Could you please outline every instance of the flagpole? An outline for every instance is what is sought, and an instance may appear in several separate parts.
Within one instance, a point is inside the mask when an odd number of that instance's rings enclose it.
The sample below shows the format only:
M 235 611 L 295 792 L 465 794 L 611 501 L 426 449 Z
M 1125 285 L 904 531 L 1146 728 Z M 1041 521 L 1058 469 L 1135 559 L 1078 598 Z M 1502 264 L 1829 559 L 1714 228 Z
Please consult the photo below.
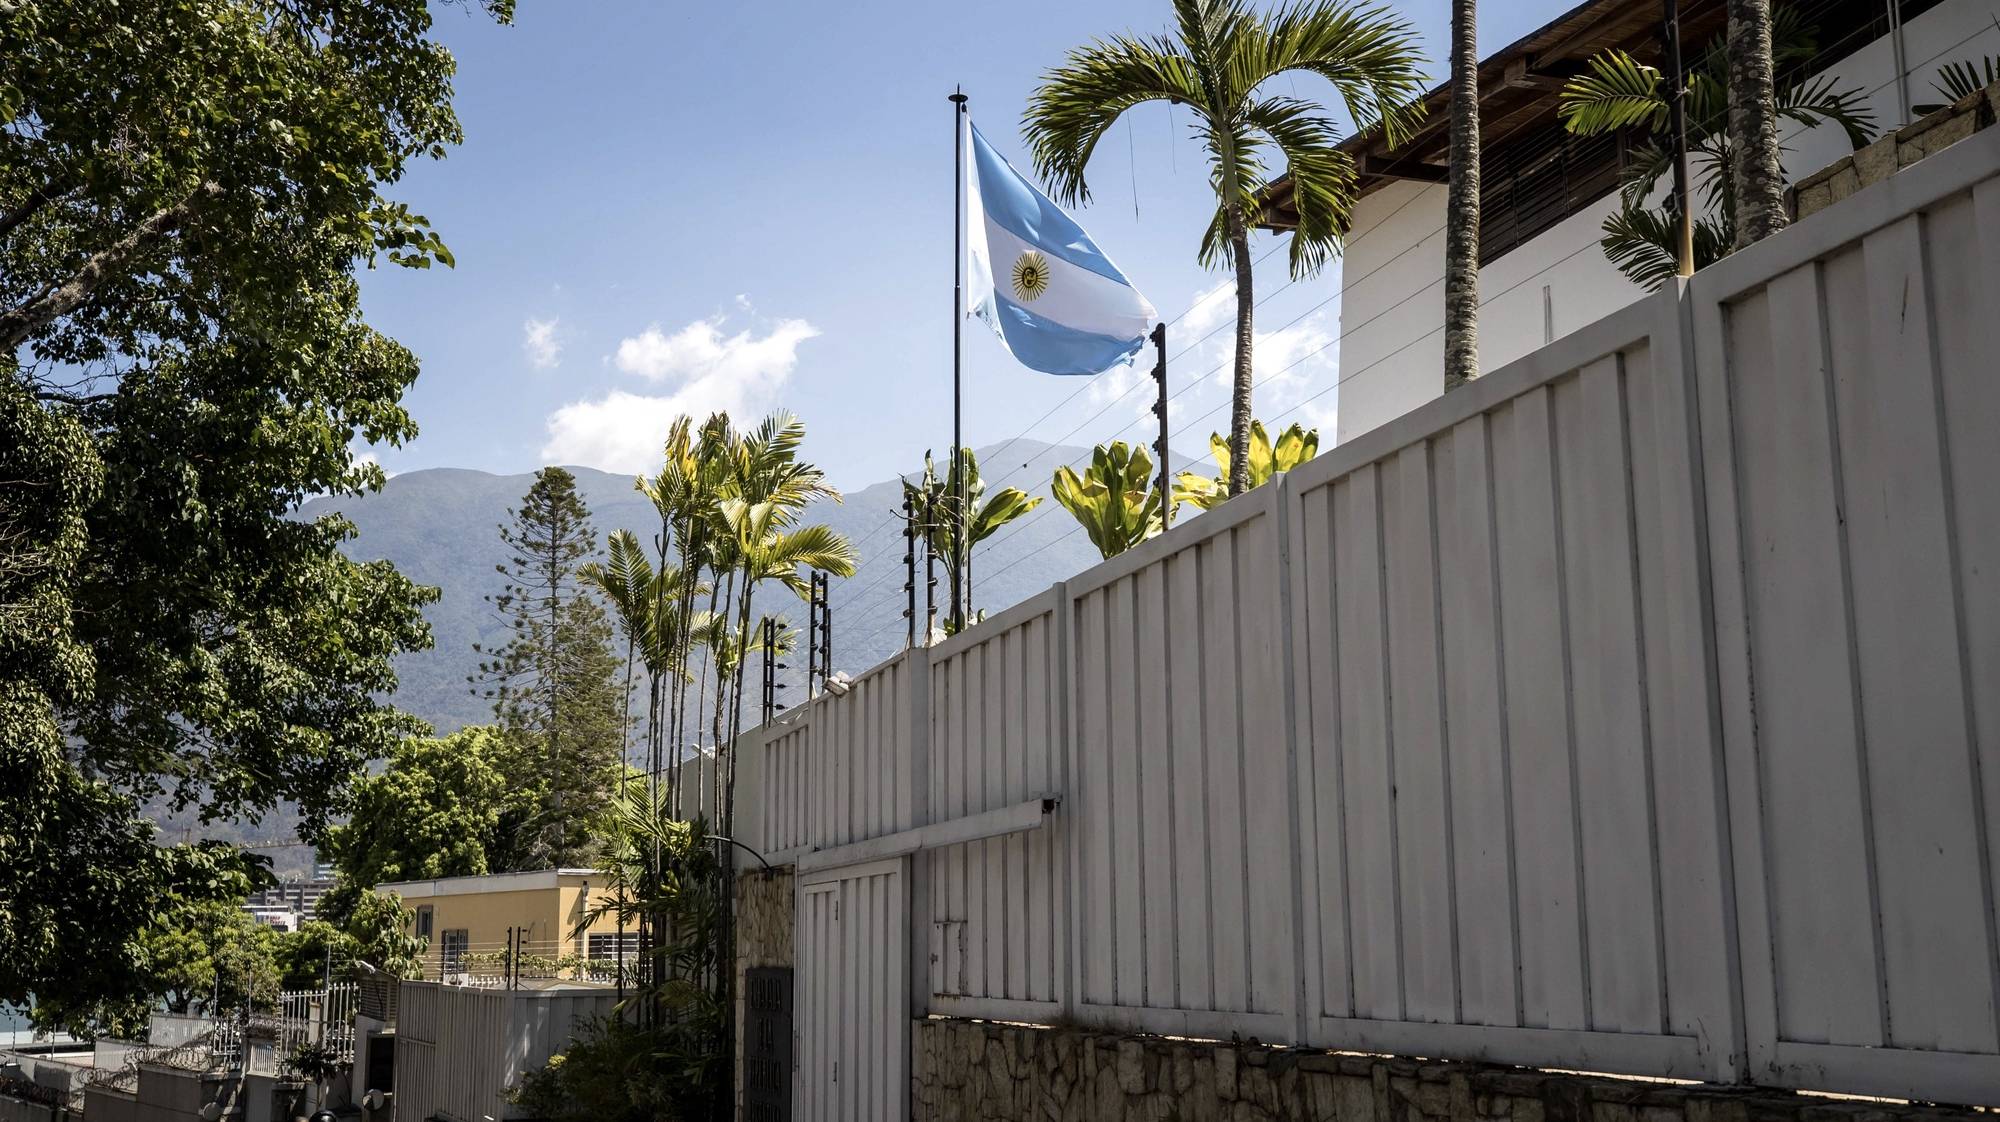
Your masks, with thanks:
M 954 517 L 952 527 L 953 559 L 953 594 L 951 612 L 955 632 L 964 628 L 965 616 L 960 593 L 970 578 L 970 560 L 966 546 L 966 500 L 967 480 L 962 461 L 962 336 L 963 230 L 964 118 L 968 98 L 958 86 L 949 98 L 954 106 L 954 246 L 953 257 L 954 287 L 952 320 L 953 328 L 953 431 L 952 474 L 957 480 L 956 493 L 953 497 Z M 970 601 L 968 588 L 963 599 Z

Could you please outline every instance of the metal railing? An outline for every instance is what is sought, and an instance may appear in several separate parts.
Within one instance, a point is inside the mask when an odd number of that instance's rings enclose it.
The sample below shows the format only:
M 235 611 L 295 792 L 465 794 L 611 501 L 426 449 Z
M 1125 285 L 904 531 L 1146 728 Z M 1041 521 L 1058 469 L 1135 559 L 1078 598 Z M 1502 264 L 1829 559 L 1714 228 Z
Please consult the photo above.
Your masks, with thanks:
M 629 984 L 637 974 L 638 955 L 630 950 L 621 958 L 615 955 L 592 956 L 579 951 L 577 939 L 540 939 L 514 938 L 501 941 L 464 942 L 437 940 L 426 953 L 422 963 L 422 979 L 478 988 L 539 988 L 557 982 L 580 982 L 616 985 L 622 976 Z

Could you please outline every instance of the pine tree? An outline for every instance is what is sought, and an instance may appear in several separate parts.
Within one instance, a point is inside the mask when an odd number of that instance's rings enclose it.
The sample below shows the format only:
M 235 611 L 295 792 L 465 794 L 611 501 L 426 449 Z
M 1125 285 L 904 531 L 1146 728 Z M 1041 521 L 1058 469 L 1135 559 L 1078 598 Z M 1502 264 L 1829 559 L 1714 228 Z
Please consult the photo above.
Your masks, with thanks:
M 520 790 L 535 790 L 536 813 L 498 845 L 498 868 L 544 868 L 587 864 L 595 854 L 593 830 L 606 811 L 622 767 L 625 738 L 618 681 L 619 660 L 611 648 L 612 630 L 607 614 L 579 580 L 578 569 L 598 551 L 588 508 L 576 491 L 574 476 L 560 467 L 541 469 L 510 522 L 499 526 L 499 536 L 512 555 L 496 569 L 508 579 L 501 592 L 487 598 L 507 619 L 511 637 L 479 667 L 515 772 L 506 778 Z

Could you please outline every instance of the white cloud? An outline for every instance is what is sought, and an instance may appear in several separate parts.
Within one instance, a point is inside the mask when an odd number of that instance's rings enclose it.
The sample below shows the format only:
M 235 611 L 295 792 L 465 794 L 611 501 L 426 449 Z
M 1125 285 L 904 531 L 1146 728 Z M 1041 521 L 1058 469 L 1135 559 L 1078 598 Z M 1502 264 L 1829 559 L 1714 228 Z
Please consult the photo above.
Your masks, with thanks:
M 353 454 L 353 461 L 356 466 L 367 464 L 381 466 L 381 461 L 377 453 L 371 450 L 356 450 Z M 392 478 L 399 473 L 395 471 L 384 469 L 384 478 Z
M 640 334 L 620 341 L 614 360 L 619 370 L 655 381 L 680 380 L 687 383 L 718 377 L 730 381 L 789 376 L 799 344 L 820 332 L 804 320 L 793 319 L 780 321 L 760 339 L 747 330 L 725 337 L 720 328 L 721 320 L 696 320 L 668 336 L 655 324 Z
M 621 341 L 612 360 L 619 370 L 655 382 L 673 383 L 672 391 L 657 396 L 615 389 L 598 400 L 571 403 L 556 410 L 547 421 L 549 436 L 541 452 L 546 462 L 578 463 L 614 471 L 648 472 L 656 466 L 660 444 L 674 418 L 684 414 L 698 419 L 722 410 L 741 420 L 755 421 L 773 406 L 796 366 L 799 345 L 821 333 L 806 320 L 781 320 L 761 337 L 748 330 L 725 337 L 719 320 L 696 321 L 668 335 L 656 325 Z
M 1235 284 L 1233 279 L 1222 281 L 1198 294 L 1187 312 L 1175 326 L 1175 333 L 1190 341 L 1200 339 L 1225 322 L 1233 320 L 1236 312 L 1234 296 Z
M 559 364 L 561 343 L 557 336 L 558 318 L 543 320 L 530 317 L 523 324 L 523 349 L 532 365 L 541 369 L 551 369 Z

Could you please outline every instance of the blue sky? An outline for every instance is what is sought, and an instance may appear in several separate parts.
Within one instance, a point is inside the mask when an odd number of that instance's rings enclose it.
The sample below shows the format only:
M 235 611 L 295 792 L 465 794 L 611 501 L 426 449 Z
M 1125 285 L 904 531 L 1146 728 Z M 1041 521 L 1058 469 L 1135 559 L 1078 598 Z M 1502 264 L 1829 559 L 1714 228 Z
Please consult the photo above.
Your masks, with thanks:
M 841 485 L 857 486 L 916 468 L 924 449 L 950 445 L 952 132 L 947 92 L 963 82 L 983 132 L 1025 171 L 1018 119 L 1038 76 L 1069 48 L 1104 33 L 1164 30 L 1170 17 L 1165 0 L 1027 0 L 1004 6 L 883 2 L 722 4 L 523 0 L 517 25 L 501 29 L 454 6 L 440 6 L 438 33 L 460 60 L 457 101 L 467 140 L 444 161 L 418 167 L 395 192 L 436 224 L 458 257 L 456 270 L 378 270 L 363 278 L 369 320 L 418 352 L 424 372 L 407 399 L 423 431 L 410 446 L 373 450 L 391 472 L 446 465 L 518 473 L 552 461 L 640 471 L 675 411 L 793 409 L 809 423 L 812 454 Z M 1148 105 L 1106 139 L 1089 171 L 1096 199 L 1078 217 L 1165 317 L 1195 309 L 1173 328 L 1170 355 L 1228 321 L 1234 301 L 1193 259 L 1208 207 L 1205 174 L 1186 111 Z M 1287 287 L 1282 253 L 1258 266 L 1259 371 L 1275 374 L 1257 410 L 1270 416 L 1333 384 L 1337 364 L 1339 267 Z M 973 320 L 965 331 L 966 439 L 979 446 L 1021 434 L 1081 384 L 1025 371 Z M 1030 434 L 1073 443 L 1147 437 L 1138 372 L 1116 371 L 1099 379 Z M 1199 455 L 1207 429 L 1226 423 L 1223 386 L 1209 374 L 1227 357 L 1224 329 L 1170 370 L 1174 389 L 1202 380 L 1176 400 L 1177 448 Z M 1482 5 L 1481 52 L 1487 54 L 1565 10 L 1559 1 Z M 1449 0 L 1421 0 L 1400 7 L 1440 58 Z M 1283 83 L 1342 112 L 1325 83 L 1303 76 Z M 1335 393 L 1301 408 L 1331 438 Z M 1260 256 L 1278 244 L 1265 235 L 1252 248 Z

